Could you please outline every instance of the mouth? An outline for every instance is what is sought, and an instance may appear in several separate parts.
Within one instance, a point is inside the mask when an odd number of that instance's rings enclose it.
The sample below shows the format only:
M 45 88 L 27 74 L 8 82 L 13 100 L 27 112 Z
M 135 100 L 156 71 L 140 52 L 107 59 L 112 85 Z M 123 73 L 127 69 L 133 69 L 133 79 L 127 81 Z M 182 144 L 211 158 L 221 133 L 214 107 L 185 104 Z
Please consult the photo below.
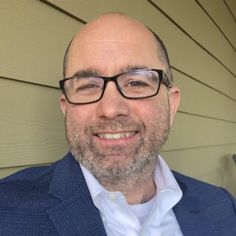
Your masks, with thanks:
M 105 132 L 103 133 L 96 133 L 95 136 L 101 139 L 111 140 L 115 140 L 124 139 L 130 138 L 134 136 L 139 132 L 135 131 L 128 131 L 130 132 L 125 132 L 109 133 L 110 132 L 106 133 Z

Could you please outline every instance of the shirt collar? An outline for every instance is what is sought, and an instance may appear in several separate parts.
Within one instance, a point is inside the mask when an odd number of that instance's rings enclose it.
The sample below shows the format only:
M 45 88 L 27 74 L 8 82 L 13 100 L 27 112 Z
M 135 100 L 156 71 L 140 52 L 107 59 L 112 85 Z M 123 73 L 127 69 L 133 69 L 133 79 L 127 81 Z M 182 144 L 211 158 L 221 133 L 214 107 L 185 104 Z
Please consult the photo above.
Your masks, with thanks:
M 156 204 L 154 206 L 153 211 L 157 211 L 160 212 L 160 216 L 159 220 L 161 220 L 167 212 L 171 209 L 179 202 L 182 197 L 183 194 L 181 189 L 178 184 L 173 174 L 168 166 L 161 156 L 158 156 L 157 161 L 156 167 L 154 173 L 154 180 L 156 184 L 157 188 L 156 197 L 155 195 L 156 200 Z
M 95 202 L 95 200 L 99 194 L 100 194 L 107 191 L 98 181 L 85 167 L 80 164 L 84 177 L 90 192 L 93 202 Z
M 182 192 L 172 172 L 162 157 L 159 155 L 157 159 L 157 162 L 154 173 L 154 180 L 156 184 L 157 188 L 157 194 L 162 191 L 168 189 L 180 192 L 181 194 Z

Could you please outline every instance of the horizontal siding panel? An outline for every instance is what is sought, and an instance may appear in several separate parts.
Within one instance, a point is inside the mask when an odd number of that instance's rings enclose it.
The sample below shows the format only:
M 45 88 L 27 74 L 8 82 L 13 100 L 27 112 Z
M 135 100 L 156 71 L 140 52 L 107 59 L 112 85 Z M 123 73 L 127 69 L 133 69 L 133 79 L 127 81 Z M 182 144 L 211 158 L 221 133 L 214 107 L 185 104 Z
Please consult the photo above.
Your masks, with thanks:
M 215 56 L 232 71 L 233 71 L 236 76 L 236 52 L 228 42 L 223 35 L 212 22 L 210 19 L 194 0 L 182 0 L 176 1 L 156 0 L 152 0 L 165 12 L 192 37 L 199 43 L 208 50 Z M 218 19 L 221 21 L 227 21 L 227 16 L 232 21 L 224 23 L 229 27 L 231 31 L 232 37 L 236 42 L 236 32 L 235 25 L 231 16 L 222 0 L 218 0 L 214 1 L 214 5 L 212 0 L 204 1 L 207 4 L 212 8 L 220 8 L 221 10 L 220 14 L 225 16 Z M 223 2 L 220 6 L 219 2 Z M 181 5 L 183 7 L 178 7 Z
M 231 123 L 202 117 L 194 116 L 186 114 L 183 114 L 179 112 L 176 117 L 175 123 L 172 129 L 172 132 L 166 145 L 164 150 L 172 150 L 174 151 L 180 149 L 192 148 L 212 146 L 227 144 L 236 144 L 236 124 Z
M 233 18 L 236 19 L 236 1 L 234 0 L 223 0 L 226 2 L 230 9 L 232 14 L 233 14 Z
M 161 153 L 164 158 L 170 166 L 173 169 L 192 177 L 214 184 L 226 187 L 229 190 L 236 195 L 236 166 L 232 160 L 232 156 L 236 151 L 236 144 L 234 145 L 223 145 L 215 146 L 204 148 L 199 148 L 183 150 L 164 152 Z
M 123 12 L 130 13 L 129 15 L 143 7 L 146 8 L 146 7 L 150 7 L 146 0 L 139 0 L 138 4 L 131 0 L 117 0 L 119 1 L 101 0 L 97 1 L 91 0 L 72 0 L 68 1 L 60 0 L 48 0 L 48 1 L 70 13 L 76 16 L 81 18 L 86 21 L 90 21 L 98 15 L 109 12 Z
M 233 18 L 225 3 L 224 4 L 224 0 L 207 0 L 209 1 L 203 0 L 198 0 L 200 3 L 207 11 L 227 37 L 234 46 L 235 49 L 236 47 L 236 23 Z M 236 8 L 235 10 L 235 16 L 236 14 Z M 234 0 L 234 5 L 236 1 Z M 216 38 L 215 40 L 214 38 L 214 44 L 215 42 Z M 232 8 L 231 11 L 233 10 Z M 204 27 L 205 29 L 205 24 Z
M 80 2 L 80 4 L 75 0 L 68 1 L 56 0 L 49 0 L 53 3 L 86 21 L 104 12 L 116 11 L 126 13 L 139 19 L 159 34 L 160 36 L 166 44 L 170 55 L 173 66 L 196 78 L 218 90 L 219 90 L 233 98 L 236 99 L 236 95 L 235 91 L 236 87 L 236 78 L 231 74 L 221 65 L 207 53 L 195 43 L 149 3 L 144 0 L 140 0 L 138 4 L 135 4 L 131 1 L 123 1 L 125 0 L 118 1 L 100 0 L 99 2 L 90 0 Z
M 181 101 L 179 110 L 186 112 L 214 118 L 229 121 L 236 122 L 236 102 L 214 90 L 184 75 L 177 71 L 173 70 L 173 74 L 175 83 L 181 90 Z M 236 92 L 236 87 L 235 90 Z
M 205 175 L 207 171 L 211 172 L 223 166 L 227 165 L 227 164 L 234 153 L 236 153 L 236 144 L 223 145 L 204 147 L 200 148 L 186 149 L 171 151 L 163 151 L 161 154 L 165 159 L 172 169 L 193 177 L 199 178 Z M 195 168 L 188 168 L 192 166 Z
M 58 98 L 59 94 L 58 90 L 38 86 L 0 79 L 0 131 L 1 129 L 0 136 L 0 167 L 20 166 L 43 163 L 47 163 L 55 160 L 65 153 L 67 149 L 64 132 L 63 116 L 60 111 Z
M 8 77 L 21 80 L 50 85 L 58 87 L 58 82 L 62 77 L 62 61 L 65 50 L 74 32 L 78 31 L 81 26 L 81 24 L 73 19 L 38 1 L 26 0 L 10 0 L 12 1 L 2 0 L 0 3 L 0 27 L 1 31 L 0 44 L 0 53 L 1 57 L 0 70 L 0 76 Z
M 178 28 L 166 27 L 166 33 L 160 36 L 167 42 L 167 46 L 172 63 L 171 64 L 176 68 L 180 70 L 211 87 L 227 95 L 236 100 L 236 95 L 235 91 L 236 87 L 236 78 L 231 74 L 222 66 L 208 54 L 199 47 L 185 35 L 179 35 L 182 33 L 176 29 Z M 152 27 L 157 33 L 158 27 Z

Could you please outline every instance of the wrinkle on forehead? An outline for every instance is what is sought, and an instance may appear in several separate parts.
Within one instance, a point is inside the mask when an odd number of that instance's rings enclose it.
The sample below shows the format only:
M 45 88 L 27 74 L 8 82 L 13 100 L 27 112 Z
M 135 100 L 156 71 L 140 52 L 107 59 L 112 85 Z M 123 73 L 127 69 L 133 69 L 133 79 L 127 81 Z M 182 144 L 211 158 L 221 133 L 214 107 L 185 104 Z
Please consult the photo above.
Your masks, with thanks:
M 91 76 L 107 76 L 102 73 L 104 72 L 96 68 L 88 67 L 87 68 L 83 68 L 85 69 L 74 71 L 76 72 L 72 75 L 75 76 L 84 76 L 82 77 Z M 120 69 L 118 74 L 124 73 L 140 69 L 150 69 L 147 66 L 143 65 L 138 65 L 140 66 L 134 65 L 127 65 L 121 68 Z M 115 76 L 114 74 L 111 76 Z

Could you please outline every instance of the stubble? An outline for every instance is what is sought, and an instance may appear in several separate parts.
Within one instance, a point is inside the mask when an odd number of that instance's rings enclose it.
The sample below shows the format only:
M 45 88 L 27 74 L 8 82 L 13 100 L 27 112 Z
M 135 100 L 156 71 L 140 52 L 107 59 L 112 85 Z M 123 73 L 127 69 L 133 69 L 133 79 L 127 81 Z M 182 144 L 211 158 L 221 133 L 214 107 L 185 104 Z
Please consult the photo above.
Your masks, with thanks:
M 74 114 L 67 114 L 65 123 L 67 138 L 71 151 L 76 160 L 82 165 L 87 168 L 102 185 L 107 186 L 111 189 L 122 190 L 131 186 L 137 186 L 141 183 L 146 181 L 152 174 L 154 169 L 158 153 L 164 144 L 169 134 L 170 128 L 170 118 L 169 107 L 167 108 L 163 108 L 159 114 L 154 114 L 150 120 L 146 123 L 126 117 L 119 117 L 113 120 L 102 119 L 97 122 L 87 122 L 87 125 L 79 123 L 73 115 Z M 106 148 L 101 147 L 95 140 L 93 135 L 98 131 L 100 132 L 104 130 L 139 130 L 138 136 L 139 135 L 138 141 L 127 143 L 127 145 L 122 145 L 110 146 Z

